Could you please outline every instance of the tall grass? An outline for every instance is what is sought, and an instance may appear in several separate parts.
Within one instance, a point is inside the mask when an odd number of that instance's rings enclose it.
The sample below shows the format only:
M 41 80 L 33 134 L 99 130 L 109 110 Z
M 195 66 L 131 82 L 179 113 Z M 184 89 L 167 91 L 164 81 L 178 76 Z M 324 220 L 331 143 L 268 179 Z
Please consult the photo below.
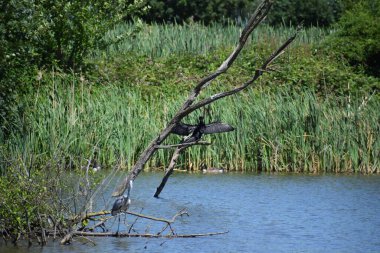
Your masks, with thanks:
M 116 26 L 105 35 L 104 39 L 109 45 L 106 51 L 107 55 L 111 56 L 133 52 L 154 58 L 159 57 L 163 57 L 175 54 L 193 53 L 194 54 L 206 54 L 217 48 L 234 46 L 236 44 L 243 26 L 238 26 L 233 24 L 223 25 L 216 23 L 206 26 L 198 23 L 186 24 L 158 24 L 124 23 Z M 288 27 L 282 27 L 274 28 L 270 26 L 264 25 L 259 27 L 250 35 L 253 42 L 259 42 L 281 43 L 294 34 L 296 28 Z M 295 44 L 304 44 L 319 43 L 327 35 L 335 31 L 315 27 L 306 29 L 300 34 Z M 94 55 L 100 55 L 106 53 L 102 49 Z
M 380 137 L 380 115 L 378 111 L 380 104 L 379 99 L 352 99 L 332 97 L 318 98 L 313 92 L 307 91 L 296 93 L 289 91 L 268 92 L 250 89 L 240 94 L 218 102 L 210 108 L 210 113 L 206 115 L 208 121 L 219 120 L 229 123 L 237 129 L 233 132 L 204 137 L 214 143 L 209 147 L 195 147 L 188 149 L 178 162 L 180 168 L 198 168 L 202 162 L 209 166 L 222 167 L 232 170 L 255 171 L 326 172 L 379 172 Z M 118 161 L 130 167 L 136 160 L 138 155 L 159 132 L 168 121 L 185 97 L 179 92 L 168 97 L 164 95 L 151 95 L 136 88 L 112 86 L 93 86 L 82 79 L 53 73 L 42 80 L 46 84 L 36 91 L 33 98 L 25 98 L 24 103 L 29 105 L 24 114 L 23 122 L 24 130 L 14 134 L 2 148 L 3 163 L 2 168 L 20 160 L 25 168 L 45 164 L 52 159 L 58 159 L 64 167 L 78 167 L 87 165 L 87 159 L 95 158 L 105 167 Z M 148 166 L 152 168 L 167 166 L 172 152 L 161 149 L 153 158 Z M 195 123 L 198 115 L 204 112 L 197 112 L 185 122 Z M 175 143 L 180 142 L 180 137 L 172 136 L 166 142 Z

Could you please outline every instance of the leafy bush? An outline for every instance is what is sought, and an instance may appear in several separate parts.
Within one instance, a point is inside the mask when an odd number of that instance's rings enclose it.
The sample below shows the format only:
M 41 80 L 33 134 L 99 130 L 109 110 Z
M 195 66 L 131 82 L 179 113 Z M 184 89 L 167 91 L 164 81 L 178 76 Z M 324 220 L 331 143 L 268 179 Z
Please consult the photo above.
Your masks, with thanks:
M 56 67 L 67 70 L 72 69 L 78 70 L 83 67 L 85 58 L 93 49 L 102 46 L 102 38 L 106 30 L 126 15 L 139 12 L 144 1 L 140 0 L 80 1 L 46 0 L 33 1 L 25 0 L 6 0 L 1 2 L 0 15 L 0 123 L 1 127 L 0 138 L 4 137 L 14 126 L 13 118 L 16 110 L 17 95 L 29 90 L 35 82 L 31 81 L 36 75 L 36 69 Z
M 338 24 L 338 32 L 327 41 L 326 45 L 330 51 L 334 51 L 348 60 L 352 65 L 364 67 L 367 72 L 376 76 L 380 76 L 380 25 L 380 0 L 368 0 L 357 3 L 352 10 L 346 12 L 342 17 Z
M 8 174 L 0 176 L 0 230 L 4 231 L 16 241 L 21 233 L 26 234 L 32 230 L 37 229 L 38 224 L 42 225 L 39 221 L 39 214 L 52 214 L 53 211 L 50 205 L 52 203 L 52 199 L 48 191 L 47 184 L 41 182 L 42 177 L 41 173 L 34 173 L 29 177 L 24 175 L 18 171 L 9 168 Z
M 218 67 L 233 49 L 229 47 L 219 47 L 205 54 L 195 54 L 183 52 L 178 54 L 153 59 L 149 56 L 138 55 L 138 52 L 130 52 L 119 57 L 114 57 L 112 61 L 101 59 L 95 60 L 96 71 L 92 73 L 92 80 L 110 84 L 118 84 L 122 86 L 133 86 L 141 88 L 148 94 L 156 92 L 169 95 L 176 91 L 181 84 L 181 91 L 189 89 L 193 86 L 195 82 Z M 259 82 L 262 86 L 275 90 L 279 90 L 289 87 L 295 90 L 309 89 L 320 94 L 329 94 L 346 95 L 355 93 L 362 95 L 380 88 L 380 83 L 378 78 L 367 76 L 357 71 L 344 61 L 339 61 L 332 55 L 327 54 L 322 50 L 303 44 L 290 49 L 284 56 L 279 58 L 276 67 L 276 71 L 263 77 Z M 236 61 L 233 67 L 229 70 L 227 75 L 223 75 L 218 78 L 219 85 L 236 86 L 241 84 L 248 80 L 263 61 L 275 50 L 276 44 L 272 44 L 267 40 L 254 45 L 248 45 Z
M 0 33 L 0 38 L 3 46 L 0 51 L 2 56 L 14 54 L 20 57 L 25 56 L 30 57 L 31 61 L 41 66 L 45 66 L 54 64 L 64 68 L 79 68 L 83 62 L 84 57 L 88 54 L 90 50 L 102 43 L 101 39 L 105 31 L 109 29 L 126 15 L 137 12 L 143 2 L 138 0 L 128 1 L 113 0 L 109 1 L 64 1 L 48 0 L 34 1 L 22 0 L 20 1 L 6 1 L 2 6 L 0 13 L 1 26 Z
M 167 21 L 171 22 L 175 21 L 180 22 L 191 20 L 204 22 L 206 24 L 223 21 L 227 19 L 235 20 L 246 19 L 255 9 L 255 8 L 261 0 L 231 0 L 221 1 L 217 0 L 203 1 L 199 0 L 195 1 L 180 0 L 182 1 L 157 0 L 147 0 L 150 6 L 150 10 L 144 18 L 147 22 L 158 22 Z M 313 25 L 326 26 L 335 22 L 339 17 L 344 6 L 341 0 L 313 0 L 309 1 L 295 0 L 277 0 L 268 16 L 269 22 L 274 25 L 285 24 L 295 24 L 303 21 L 305 25 Z
M 299 0 L 282 0 L 276 2 L 271 12 L 268 17 L 271 24 L 275 25 L 284 23 L 286 25 L 303 23 L 307 26 L 328 26 L 332 24 L 337 21 L 341 13 L 343 6 L 342 1 L 338 0 L 311 0 L 307 1 Z
M 174 22 L 174 21 L 179 22 L 194 20 L 195 21 L 201 21 L 207 24 L 214 21 L 221 21 L 227 18 L 234 19 L 240 17 L 246 17 L 249 12 L 254 10 L 252 1 L 246 0 L 231 0 L 219 1 L 213 0 L 209 1 L 197 0 L 192 1 L 186 0 L 177 1 L 159 0 L 147 0 L 150 7 L 149 12 L 144 17 L 145 20 L 149 22 L 161 22 L 165 21 Z

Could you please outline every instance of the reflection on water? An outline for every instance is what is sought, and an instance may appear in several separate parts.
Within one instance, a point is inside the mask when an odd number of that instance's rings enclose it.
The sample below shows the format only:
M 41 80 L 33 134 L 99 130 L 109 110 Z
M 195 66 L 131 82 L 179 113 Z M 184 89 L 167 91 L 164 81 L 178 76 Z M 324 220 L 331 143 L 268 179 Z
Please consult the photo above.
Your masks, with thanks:
M 228 234 L 212 237 L 185 239 L 107 238 L 92 238 L 97 245 L 76 243 L 68 246 L 62 246 L 57 242 L 51 242 L 44 248 L 34 246 L 26 251 L 31 252 L 86 252 L 90 251 L 109 252 L 285 252 L 380 252 L 380 176 L 343 176 L 329 175 L 311 176 L 291 175 L 219 174 L 176 174 L 171 177 L 159 200 L 152 197 L 163 175 L 162 173 L 143 173 L 137 179 L 134 185 L 131 210 L 139 212 L 143 207 L 143 213 L 169 218 L 186 206 L 191 216 L 179 218 L 174 225 L 177 233 L 203 233 L 229 230 Z M 24 247 L 9 247 L 0 242 L 0 252 L 26 252 Z M 134 217 L 127 217 L 127 222 L 133 222 Z M 99 205 L 105 205 L 101 200 Z

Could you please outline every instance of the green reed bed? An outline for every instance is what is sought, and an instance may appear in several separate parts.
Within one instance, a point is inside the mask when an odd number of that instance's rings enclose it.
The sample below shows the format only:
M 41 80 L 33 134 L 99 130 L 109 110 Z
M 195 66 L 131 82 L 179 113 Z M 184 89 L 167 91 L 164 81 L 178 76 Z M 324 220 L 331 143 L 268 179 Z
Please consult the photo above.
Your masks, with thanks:
M 245 164 L 241 167 L 252 167 L 268 171 L 321 172 L 374 172 L 379 166 L 378 155 L 380 151 L 380 141 L 378 137 L 379 130 L 379 115 L 376 111 L 380 101 L 373 101 L 368 104 L 359 99 L 349 104 L 346 98 L 329 97 L 322 99 L 309 92 L 294 94 L 290 92 L 282 92 L 275 94 L 258 94 L 244 98 L 244 103 L 235 103 L 235 110 L 242 115 L 236 123 L 238 129 L 234 140 L 230 140 L 232 145 L 236 143 L 235 154 L 239 154 Z M 250 106 L 248 101 L 252 100 L 257 102 Z
M 118 25 L 105 35 L 105 41 L 110 44 L 106 51 L 109 56 L 133 52 L 143 55 L 149 56 L 153 58 L 167 56 L 174 54 L 182 54 L 186 53 L 201 54 L 206 54 L 217 48 L 234 46 L 237 42 L 242 26 L 231 24 L 224 25 L 215 23 L 207 26 L 198 23 L 184 24 L 144 24 L 136 22 L 134 23 L 127 23 Z M 263 41 L 277 44 L 282 42 L 294 34 L 295 28 L 283 27 L 274 28 L 269 26 L 260 26 L 252 33 L 251 37 L 253 41 L 258 42 Z M 327 35 L 335 31 L 314 27 L 316 28 L 308 28 L 300 34 L 298 39 L 295 44 L 304 44 L 319 43 Z M 96 53 L 97 55 L 104 54 L 103 50 Z
M 297 92 L 290 90 L 273 92 L 250 89 L 242 93 L 218 102 L 210 108 L 206 116 L 207 121 L 220 120 L 236 127 L 236 131 L 203 138 L 212 141 L 214 145 L 207 147 L 193 147 L 187 150 L 178 162 L 180 169 L 198 169 L 202 163 L 210 166 L 227 168 L 231 170 L 256 171 L 325 172 L 353 172 L 374 173 L 379 172 L 380 128 L 379 100 L 374 97 L 366 98 L 355 98 L 328 96 L 321 98 L 309 91 Z M 94 86 L 83 79 L 54 74 L 45 77 L 32 99 L 25 99 L 26 109 L 23 120 L 24 127 L 19 134 L 14 134 L 2 148 L 3 163 L 9 165 L 19 161 L 26 168 L 33 166 L 44 166 L 51 160 L 55 160 L 64 167 L 79 168 L 87 165 L 87 160 L 94 157 L 104 166 L 120 163 L 129 167 L 134 163 L 140 153 L 157 134 L 186 97 L 179 91 L 169 96 L 158 90 L 152 94 L 141 88 L 120 87 L 115 85 L 102 86 L 98 85 Z M 170 160 L 171 151 L 161 149 L 152 159 L 148 166 L 154 168 L 167 166 Z M 197 112 L 185 122 L 195 123 L 197 118 L 202 112 Z M 166 143 L 178 143 L 180 138 L 172 135 Z

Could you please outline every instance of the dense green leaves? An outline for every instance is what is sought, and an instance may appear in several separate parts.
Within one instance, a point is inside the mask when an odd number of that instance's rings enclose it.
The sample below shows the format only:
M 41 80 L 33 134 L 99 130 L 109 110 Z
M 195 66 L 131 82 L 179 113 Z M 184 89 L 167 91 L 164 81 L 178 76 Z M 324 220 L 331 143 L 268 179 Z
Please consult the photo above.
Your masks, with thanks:
M 352 64 L 358 66 L 363 66 L 368 72 L 380 77 L 380 74 L 380 12 L 380 0 L 369 0 L 360 2 L 354 6 L 352 10 L 348 11 L 342 18 L 338 24 L 338 32 L 327 41 L 326 45 L 330 50 L 342 55 Z
M 125 16 L 140 12 L 144 3 L 142 0 L 132 0 L 128 1 L 118 0 L 100 1 L 96 0 L 86 1 L 42 0 L 33 1 L 25 0 L 3 0 L 0 5 L 0 122 L 2 133 L 10 132 L 15 124 L 14 119 L 16 113 L 14 107 L 17 102 L 17 96 L 29 90 L 33 85 L 37 69 L 45 68 L 50 69 L 54 67 L 66 70 L 79 70 L 83 68 L 86 57 L 93 49 L 105 47 L 103 39 L 104 33 Z
M 15 169 L 9 168 L 6 174 L 0 177 L 0 230 L 1 230 L 11 236 L 13 240 L 16 240 L 20 233 L 27 234 L 33 230 L 38 230 L 38 224 L 42 225 L 40 222 L 40 214 L 53 214 L 53 208 L 55 207 L 49 205 L 55 197 L 51 196 L 48 191 L 47 184 L 44 177 L 41 172 L 35 172 L 29 176 Z
M 150 7 L 149 12 L 145 15 L 144 19 L 149 22 L 156 21 L 160 22 L 164 21 L 169 22 L 197 21 L 201 21 L 207 24 L 214 21 L 221 21 L 227 18 L 234 19 L 248 16 L 246 15 L 254 10 L 252 1 L 246 0 L 227 0 L 223 1 L 217 0 L 206 1 L 200 0 L 191 1 L 187 0 L 174 1 L 166 0 L 147 0 Z
M 165 84 L 165 89 L 170 90 L 177 88 L 179 83 L 183 83 L 179 77 L 186 75 L 199 78 L 217 68 L 233 49 L 239 33 L 239 27 L 231 24 L 224 26 L 215 24 L 207 26 L 196 24 L 175 25 L 171 24 L 143 24 L 139 33 L 133 38 L 127 38 L 120 41 L 117 47 L 113 46 L 107 49 L 107 58 L 96 56 L 93 60 L 97 66 L 95 76 L 100 80 L 127 85 L 144 86 L 148 89 Z M 345 94 L 349 91 L 367 92 L 380 88 L 378 80 L 357 72 L 345 61 L 337 60 L 333 54 L 325 51 L 323 42 L 329 34 L 333 33 L 320 28 L 307 28 L 298 35 L 297 39 L 292 45 L 293 49 L 289 49 L 286 57 L 280 57 L 278 62 L 280 69 L 268 76 L 274 78 L 272 87 L 280 87 L 290 86 L 294 88 L 307 87 L 322 93 L 332 93 Z M 279 27 L 275 28 L 263 24 L 252 35 L 250 43 L 242 53 L 229 72 L 233 80 L 219 80 L 223 83 L 237 85 L 248 79 L 260 62 L 295 32 L 294 28 Z M 116 28 L 107 34 L 107 40 L 112 40 L 122 34 L 127 33 L 134 29 L 132 24 L 125 24 Z
M 258 0 L 230 0 L 222 1 L 218 0 L 204 1 L 189 1 L 183 0 L 179 1 L 161 0 L 147 0 L 150 6 L 150 10 L 144 18 L 149 22 L 155 21 L 178 22 L 187 22 L 191 20 L 204 22 L 206 24 L 213 22 L 217 22 L 224 21 L 228 19 L 238 22 L 247 18 L 253 12 L 260 1 Z M 313 0 L 309 1 L 295 0 L 277 0 L 274 5 L 268 17 L 269 22 L 273 25 L 288 24 L 295 24 L 303 22 L 306 25 L 313 25 L 326 26 L 335 22 L 339 17 L 345 5 L 343 0 Z
M 270 23 L 275 25 L 283 23 L 286 25 L 292 24 L 294 25 L 302 23 L 307 26 L 313 25 L 316 26 L 327 26 L 332 24 L 337 21 L 340 15 L 343 8 L 342 1 L 338 0 L 310 0 L 306 1 L 302 0 L 278 0 L 275 4 L 272 11 L 269 15 Z
M 83 62 L 84 58 L 90 50 L 101 45 L 104 32 L 109 29 L 124 16 L 131 11 L 137 12 L 136 7 L 141 5 L 143 2 L 114 0 L 110 1 L 61 1 L 49 0 L 31 1 L 24 0 L 20 1 L 5 1 L 0 12 L 2 24 L 0 34 L 3 46 L 0 52 L 4 59 L 9 59 L 13 55 L 24 56 L 30 57 L 30 61 L 40 66 L 56 65 L 62 68 L 70 68 L 75 69 L 81 67 Z

